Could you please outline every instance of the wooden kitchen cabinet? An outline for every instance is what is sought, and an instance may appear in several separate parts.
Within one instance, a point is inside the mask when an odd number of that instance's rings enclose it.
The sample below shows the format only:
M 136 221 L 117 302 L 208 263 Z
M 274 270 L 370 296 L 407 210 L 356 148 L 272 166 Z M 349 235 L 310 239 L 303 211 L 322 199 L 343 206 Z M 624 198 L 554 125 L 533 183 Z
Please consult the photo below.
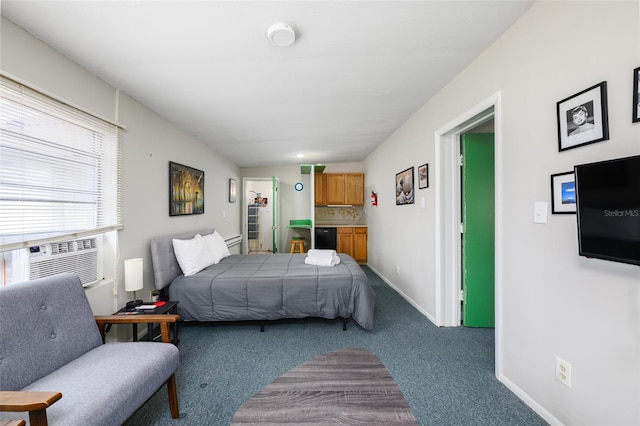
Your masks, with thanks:
M 353 253 L 352 257 L 360 264 L 367 264 L 367 239 L 368 231 L 366 227 L 355 227 L 353 237 Z
M 327 204 L 332 205 L 341 205 L 345 204 L 345 182 L 343 174 L 327 174 L 326 177 L 327 181 L 326 190 L 326 196 Z
M 364 173 L 347 173 L 343 174 L 325 173 L 326 181 L 326 205 L 351 205 L 360 206 L 364 204 Z M 318 203 L 319 197 L 320 196 L 316 195 L 316 205 L 322 205 Z
M 360 173 L 355 174 L 344 174 L 345 184 L 345 204 L 352 205 L 356 205 L 360 206 L 364 204 L 364 174 Z
M 360 264 L 366 264 L 367 260 L 367 227 L 337 227 L 337 249 L 338 253 L 344 253 L 349 255 Z
M 314 206 L 327 206 L 327 175 L 319 173 L 314 175 Z
M 353 227 L 337 227 L 337 252 L 347 254 L 353 257 Z

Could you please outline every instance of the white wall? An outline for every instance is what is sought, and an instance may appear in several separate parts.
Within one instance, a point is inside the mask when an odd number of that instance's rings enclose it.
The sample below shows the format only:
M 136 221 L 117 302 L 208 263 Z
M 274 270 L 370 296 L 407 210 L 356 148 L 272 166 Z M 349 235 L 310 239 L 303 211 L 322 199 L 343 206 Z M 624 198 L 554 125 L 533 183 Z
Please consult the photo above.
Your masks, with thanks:
M 132 257 L 144 257 L 144 290 L 137 295 L 147 299 L 153 286 L 153 279 L 149 243 L 151 238 L 204 228 L 216 228 L 223 237 L 240 234 L 240 203 L 228 203 L 228 178 L 238 178 L 239 168 L 204 144 L 178 129 L 125 94 L 117 95 L 117 90 L 67 59 L 3 17 L 1 28 L 2 71 L 10 74 L 102 116 L 127 126 L 122 136 L 123 146 L 123 184 L 122 193 L 124 229 L 118 232 L 115 257 L 105 268 L 107 274 L 115 278 L 115 294 L 113 302 L 103 304 L 107 310 L 112 306 L 120 306 L 133 295 L 123 292 L 123 260 Z M 169 161 L 173 161 L 205 171 L 205 214 L 169 217 Z M 105 291 L 95 292 L 103 298 Z
M 204 144 L 191 137 L 126 95 L 120 95 L 120 121 L 128 127 L 123 136 L 123 215 L 124 229 L 119 232 L 120 252 L 120 263 L 128 257 L 145 257 L 145 288 L 153 289 L 153 282 L 149 243 L 152 238 L 205 228 L 214 228 L 225 238 L 241 233 L 240 218 L 240 202 L 228 203 L 228 178 L 235 178 L 239 183 L 239 168 Z M 205 171 L 205 214 L 169 217 L 169 199 L 168 190 L 169 160 Z
M 501 95 L 502 171 L 502 255 L 497 266 L 503 278 L 501 323 L 497 331 L 502 347 L 499 377 L 551 422 L 586 425 L 621 425 L 640 424 L 640 267 L 578 257 L 575 215 L 550 215 L 547 225 L 533 224 L 534 201 L 550 201 L 550 174 L 572 170 L 574 164 L 640 154 L 640 124 L 631 124 L 632 70 L 640 65 L 640 13 L 638 1 L 545 1 L 539 2 L 482 55 L 418 111 L 408 122 L 365 160 L 366 192 L 373 190 L 379 194 L 379 207 L 368 209 L 369 241 L 369 264 L 433 319 L 436 311 L 435 252 L 435 186 L 444 184 L 434 178 L 435 152 L 434 133 L 497 92 Z M 558 153 L 555 113 L 556 102 L 605 80 L 608 84 L 610 140 Z M 417 191 L 417 198 L 424 197 L 426 205 L 395 206 L 393 191 L 394 173 L 430 162 L 430 188 Z M 569 390 L 554 379 L 556 355 L 573 365 L 572 386 Z

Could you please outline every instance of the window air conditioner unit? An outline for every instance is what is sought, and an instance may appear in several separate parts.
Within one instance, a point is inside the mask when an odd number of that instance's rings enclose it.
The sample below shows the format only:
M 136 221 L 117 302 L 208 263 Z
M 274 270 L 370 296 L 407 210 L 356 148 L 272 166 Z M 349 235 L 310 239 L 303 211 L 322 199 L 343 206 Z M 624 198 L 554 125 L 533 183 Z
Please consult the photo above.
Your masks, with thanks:
M 35 246 L 29 248 L 29 280 L 45 277 L 64 272 L 76 273 L 80 278 L 83 286 L 89 285 L 99 279 L 98 272 L 98 258 L 99 252 L 96 238 L 82 239 L 52 243 Z

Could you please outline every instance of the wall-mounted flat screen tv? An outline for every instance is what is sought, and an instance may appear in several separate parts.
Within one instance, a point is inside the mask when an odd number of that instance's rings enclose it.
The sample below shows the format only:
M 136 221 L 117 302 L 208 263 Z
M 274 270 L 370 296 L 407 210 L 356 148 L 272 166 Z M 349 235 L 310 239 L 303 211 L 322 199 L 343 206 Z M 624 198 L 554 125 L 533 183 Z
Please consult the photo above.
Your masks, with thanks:
M 640 155 L 574 166 L 579 247 L 579 255 L 591 258 L 596 258 L 636 265 L 640 265 Z

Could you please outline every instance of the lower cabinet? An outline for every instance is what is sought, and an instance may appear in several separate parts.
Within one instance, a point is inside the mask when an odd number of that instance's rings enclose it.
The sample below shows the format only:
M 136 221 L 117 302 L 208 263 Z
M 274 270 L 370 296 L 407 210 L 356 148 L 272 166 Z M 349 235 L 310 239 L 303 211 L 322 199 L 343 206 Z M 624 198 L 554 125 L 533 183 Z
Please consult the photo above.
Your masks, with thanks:
M 353 249 L 354 255 L 352 256 L 358 263 L 365 264 L 367 263 L 367 232 L 368 232 L 366 227 L 354 227 L 354 247 Z
M 337 227 L 337 252 L 347 254 L 354 258 L 358 263 L 365 264 L 367 263 L 367 227 Z

